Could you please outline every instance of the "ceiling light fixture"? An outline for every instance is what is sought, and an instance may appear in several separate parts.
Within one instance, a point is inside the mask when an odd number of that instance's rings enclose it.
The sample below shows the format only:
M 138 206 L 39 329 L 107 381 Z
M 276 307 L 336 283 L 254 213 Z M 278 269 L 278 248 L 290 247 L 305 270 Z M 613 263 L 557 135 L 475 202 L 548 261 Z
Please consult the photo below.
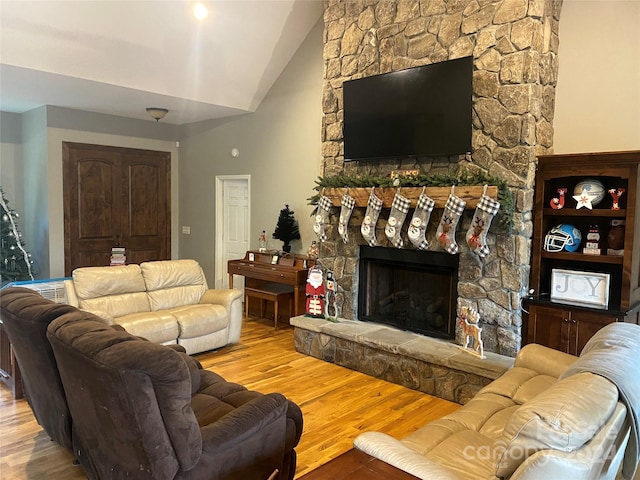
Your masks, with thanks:
M 165 117 L 169 110 L 165 108 L 157 107 L 147 107 L 146 110 L 149 115 L 157 121 Z
M 193 12 L 195 17 L 199 20 L 202 20 L 206 18 L 208 14 L 208 10 L 206 6 L 205 5 L 201 3 L 197 3 L 193 8 Z

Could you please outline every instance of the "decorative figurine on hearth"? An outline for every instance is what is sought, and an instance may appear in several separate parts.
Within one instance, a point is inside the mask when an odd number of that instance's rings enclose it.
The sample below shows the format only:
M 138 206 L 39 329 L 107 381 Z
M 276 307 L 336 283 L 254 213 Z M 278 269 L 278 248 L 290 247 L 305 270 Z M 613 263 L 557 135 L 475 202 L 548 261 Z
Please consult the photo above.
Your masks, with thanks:
M 306 303 L 305 316 L 316 318 L 325 318 L 324 312 L 325 310 L 325 289 L 322 269 L 316 265 L 311 268 L 308 273 L 307 284 L 305 289 L 306 299 Z
M 462 332 L 463 344 L 462 348 L 466 351 L 482 358 L 485 358 L 483 351 L 483 343 L 481 337 L 482 330 L 479 326 L 479 321 L 480 317 L 478 312 L 473 307 L 463 306 L 460 309 L 459 319 Z M 470 341 L 473 341 L 472 348 L 469 347 Z
M 337 320 L 338 314 L 336 302 L 337 298 L 336 295 L 337 289 L 337 285 L 335 280 L 333 271 L 327 271 L 326 286 L 325 309 L 325 317 L 329 320 L 336 322 Z

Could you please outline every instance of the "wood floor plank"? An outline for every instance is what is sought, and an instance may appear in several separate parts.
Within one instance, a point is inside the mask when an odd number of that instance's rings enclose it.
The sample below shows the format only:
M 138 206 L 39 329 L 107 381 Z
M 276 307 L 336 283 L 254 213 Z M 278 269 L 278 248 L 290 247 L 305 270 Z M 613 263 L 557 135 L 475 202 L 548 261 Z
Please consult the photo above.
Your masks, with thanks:
M 226 379 L 264 393 L 280 392 L 299 405 L 303 413 L 304 429 L 300 443 L 296 449 L 298 458 L 297 478 L 351 449 L 355 437 L 363 431 L 378 430 L 396 437 L 404 436 L 430 421 L 457 410 L 459 405 L 298 353 L 293 346 L 293 329 L 284 325 L 274 331 L 272 321 L 251 318 L 244 322 L 240 343 L 195 356 L 205 368 L 216 372 Z M 72 456 L 65 450 L 52 442 L 37 423 L 25 400 L 13 400 L 7 388 L 0 386 L 0 478 L 7 480 L 61 478 L 71 480 L 87 478 L 81 468 L 72 466 Z

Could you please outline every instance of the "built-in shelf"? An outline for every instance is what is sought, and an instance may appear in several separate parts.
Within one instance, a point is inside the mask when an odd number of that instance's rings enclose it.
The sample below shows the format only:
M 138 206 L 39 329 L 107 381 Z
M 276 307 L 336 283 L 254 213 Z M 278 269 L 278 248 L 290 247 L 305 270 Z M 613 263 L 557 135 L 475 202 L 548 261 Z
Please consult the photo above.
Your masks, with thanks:
M 547 216 L 579 217 L 605 217 L 626 218 L 626 209 L 613 210 L 611 209 L 594 209 L 592 210 L 584 208 L 578 209 L 566 208 L 560 209 L 544 208 L 544 215 Z
M 602 263 L 609 264 L 623 264 L 624 258 L 623 256 L 606 255 L 589 255 L 580 253 L 560 252 L 553 252 L 541 251 L 541 258 L 575 261 L 580 262 Z

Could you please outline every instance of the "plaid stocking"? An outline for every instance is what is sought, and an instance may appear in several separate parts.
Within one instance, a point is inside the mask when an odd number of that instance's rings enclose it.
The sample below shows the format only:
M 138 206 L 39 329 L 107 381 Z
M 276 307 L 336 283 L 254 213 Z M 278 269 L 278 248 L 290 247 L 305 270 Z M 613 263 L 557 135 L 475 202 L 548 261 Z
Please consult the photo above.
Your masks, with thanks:
M 327 238 L 325 230 L 328 217 L 330 209 L 332 206 L 332 202 L 327 196 L 321 195 L 318 201 L 317 208 L 317 213 L 315 217 L 315 222 L 313 228 L 314 232 L 318 235 L 320 241 L 325 241 Z
M 449 196 L 444 209 L 443 215 L 436 231 L 436 237 L 439 243 L 448 253 L 453 254 L 458 253 L 458 245 L 455 239 L 455 231 L 460 218 L 465 208 L 466 202 L 452 193 Z
M 371 191 L 368 202 L 367 207 L 361 228 L 361 233 L 363 237 L 371 247 L 375 247 L 377 243 L 376 240 L 375 229 L 383 203 L 381 199 L 375 195 L 373 187 Z
M 393 246 L 397 248 L 403 248 L 403 242 L 401 236 L 401 229 L 409 209 L 410 201 L 399 193 L 396 193 L 392 205 L 391 211 L 385 229 L 385 234 Z
M 469 246 L 479 257 L 484 258 L 489 254 L 489 249 L 486 243 L 486 234 L 490 226 L 491 222 L 499 210 L 500 203 L 483 194 L 473 216 L 472 223 L 467 232 L 466 236 L 466 240 Z
M 428 243 L 426 239 L 426 229 L 435 203 L 436 202 L 425 194 L 423 188 L 423 192 L 419 197 L 416 208 L 408 229 L 408 236 L 412 244 L 417 248 L 421 250 L 426 250 L 428 247 Z
M 355 199 L 346 192 L 343 195 L 341 199 L 341 210 L 340 214 L 338 227 L 338 231 L 341 236 L 344 243 L 348 243 L 348 226 L 349 220 L 352 214 L 355 204 Z

